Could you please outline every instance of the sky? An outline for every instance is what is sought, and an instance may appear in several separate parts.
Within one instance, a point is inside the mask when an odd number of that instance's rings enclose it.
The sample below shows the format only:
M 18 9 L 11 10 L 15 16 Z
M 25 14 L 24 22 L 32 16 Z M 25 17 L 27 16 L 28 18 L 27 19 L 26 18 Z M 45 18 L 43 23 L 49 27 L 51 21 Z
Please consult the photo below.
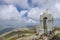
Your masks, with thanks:
M 31 25 L 35 25 L 40 23 L 40 16 L 45 10 L 46 9 L 50 10 L 48 11 L 51 12 L 52 16 L 53 14 L 54 19 L 54 23 L 56 26 L 60 26 L 60 0 L 0 0 L 0 28 L 2 28 L 2 26 L 7 27 L 13 27 L 22 26 Z

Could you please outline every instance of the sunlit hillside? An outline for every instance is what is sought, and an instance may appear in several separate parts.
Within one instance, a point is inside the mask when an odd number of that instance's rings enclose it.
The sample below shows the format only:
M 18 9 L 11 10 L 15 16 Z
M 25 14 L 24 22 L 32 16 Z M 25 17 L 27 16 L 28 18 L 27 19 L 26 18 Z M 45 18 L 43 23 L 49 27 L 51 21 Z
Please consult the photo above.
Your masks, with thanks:
M 35 28 L 30 28 L 29 30 L 19 31 L 21 30 L 16 31 L 12 31 L 4 33 L 5 34 L 0 35 L 0 40 L 17 40 L 21 38 L 25 39 L 24 38 L 24 37 L 27 38 L 31 38 L 32 35 L 38 35 L 38 32 L 37 34 Z M 55 36 L 50 40 L 59 40 L 60 38 L 60 28 L 56 28 L 55 32 Z

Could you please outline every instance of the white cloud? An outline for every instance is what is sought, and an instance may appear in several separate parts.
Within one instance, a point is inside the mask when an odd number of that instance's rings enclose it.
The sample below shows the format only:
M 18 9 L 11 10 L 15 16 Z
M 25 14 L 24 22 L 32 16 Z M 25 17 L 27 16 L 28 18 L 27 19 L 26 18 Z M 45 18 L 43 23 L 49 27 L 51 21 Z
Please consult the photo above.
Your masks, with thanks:
M 33 5 L 32 6 L 34 6 L 35 4 L 38 5 L 38 6 L 40 9 L 43 8 L 43 9 L 48 9 L 52 14 L 54 16 L 54 18 L 60 18 L 59 14 L 60 15 L 60 3 L 59 3 L 60 1 L 59 0 L 32 0 L 32 3 Z M 30 12 L 30 14 L 28 14 L 32 16 L 32 18 L 35 16 L 35 18 L 38 18 L 38 17 L 36 17 L 37 14 L 36 14 L 36 11 L 38 12 L 37 10 L 35 11 L 35 12 L 33 10 L 34 14 L 33 14 Z M 34 10 L 35 10 L 35 9 Z M 35 14 L 35 15 L 34 15 Z
M 59 3 L 58 2 L 59 2 L 59 0 L 31 0 L 31 3 L 33 3 L 31 4 L 33 7 L 36 3 L 37 7 L 40 7 L 40 8 L 31 8 L 31 10 L 29 11 L 28 16 L 29 16 L 34 19 L 36 18 L 39 19 L 39 15 L 40 13 L 36 13 L 41 11 L 41 8 L 46 9 L 46 8 L 50 10 L 51 9 L 54 13 L 53 14 L 55 18 L 58 18 L 59 17 L 59 14 L 60 12 L 58 12 L 60 10 L 60 8 L 59 8 Z M 23 7 L 23 8 L 30 8 L 29 4 L 28 4 L 28 0 L 4 0 L 6 4 L 7 3 L 7 4 L 19 5 L 20 7 Z M 38 15 L 38 17 L 36 15 Z M 33 13 L 30 12 L 33 12 Z M 36 9 L 38 9 L 36 10 Z M 33 5 L 32 4 L 33 4 Z M 37 10 L 38 10 L 38 11 Z M 40 10 L 40 11 L 39 10 Z M 58 10 L 58 11 L 57 10 Z M 57 12 L 56 12 L 57 11 Z M 33 14 L 34 13 L 34 14 Z M 58 14 L 57 13 L 58 13 Z
M 32 9 L 28 12 L 28 17 L 33 18 L 31 19 L 39 20 L 40 18 L 41 12 L 42 14 L 42 9 L 41 9 L 38 7 L 34 8 L 30 8 Z
M 60 3 L 58 3 L 55 5 L 57 12 L 56 10 L 57 13 L 56 14 L 57 18 L 60 18 Z
M 44 9 L 48 8 L 50 10 L 51 10 L 53 15 L 54 15 L 54 18 L 60 18 L 60 3 L 58 3 L 58 0 L 31 0 L 32 2 L 31 3 L 33 3 L 31 4 L 33 6 L 36 4 L 36 5 L 39 5 L 37 7 L 34 8 L 30 8 L 29 4 L 28 4 L 28 0 L 3 0 L 4 2 L 7 3 L 8 5 L 5 5 L 1 7 L 0 5 L 0 19 L 3 19 L 3 20 L 11 20 L 11 19 L 18 20 L 16 22 L 18 22 L 20 24 L 20 23 L 23 24 L 24 23 L 24 24 L 27 23 L 28 24 L 28 23 L 36 23 L 36 21 L 35 20 L 39 20 L 40 19 L 40 14 L 41 14 L 41 12 L 43 12 L 44 11 Z M 28 10 L 23 10 L 24 11 L 18 12 L 17 8 L 14 6 L 13 5 L 18 5 L 19 7 L 22 7 L 24 9 L 24 8 L 30 8 L 29 12 Z M 25 14 L 26 12 L 28 12 L 28 16 L 26 17 L 26 18 L 22 18 L 23 15 Z M 35 20 L 32 19 L 35 19 Z M 12 4 L 10 5 L 10 4 Z M 29 17 L 27 18 L 27 17 Z M 29 19 L 27 20 L 27 19 Z M 8 23 L 10 23 L 8 22 Z M 33 5 L 32 4 L 33 4 Z M 14 23 L 15 23 L 15 22 Z
M 58 2 L 57 2 L 50 8 L 52 12 L 52 16 L 53 14 L 55 19 L 56 18 L 60 19 L 60 3 Z
M 21 12 L 18 12 L 15 6 L 11 5 L 5 5 L 3 8 L 3 5 L 0 11 L 0 19 L 4 21 L 4 22 L 1 23 L 3 24 L 10 25 L 14 24 L 18 25 L 19 21 L 20 23 L 25 21 L 23 20 L 25 19 L 23 19 L 21 14 L 19 13 Z M 20 11 L 23 13 L 26 13 L 22 11 Z M 14 20 L 14 21 L 13 22 L 13 20 Z
M 13 18 L 16 19 L 21 16 L 17 10 L 16 7 L 15 7 L 12 5 L 8 5 L 4 7 L 0 10 L 0 18 L 5 19 L 9 19 Z
M 32 19 L 28 18 L 21 17 L 27 12 L 28 12 L 28 10 L 24 10 L 20 12 L 17 10 L 15 6 L 11 5 L 4 5 L 6 6 L 2 6 L 0 12 L 0 19 L 4 22 L 0 22 L 3 24 L 0 25 L 14 25 L 12 26 L 22 25 L 20 26 L 27 25 L 33 23 L 35 24 L 37 22 Z M 28 20 L 27 21 L 27 19 L 28 19 Z
M 28 14 L 28 16 L 34 19 L 39 19 L 39 16 L 42 10 L 43 7 L 43 10 L 47 8 L 52 14 L 54 17 L 55 18 L 60 18 L 59 14 L 60 16 L 60 7 L 59 9 L 60 5 L 59 0 L 31 0 L 32 4 L 30 5 L 34 6 L 35 4 L 39 6 L 36 6 L 40 8 L 38 8 L 34 7 L 36 8 L 31 8 L 31 9 Z M 38 15 L 38 16 L 37 17 L 37 15 Z
M 55 6 L 56 7 L 59 12 L 60 10 L 60 3 L 56 3 Z
M 47 8 L 49 8 L 54 5 L 57 0 L 31 0 L 31 1 L 33 5 L 31 6 L 36 5 L 38 5 L 38 7 L 42 7 L 46 9 Z
M 29 0 L 3 0 L 6 2 L 4 3 L 10 4 L 17 5 L 24 8 L 29 8 L 28 1 Z
M 23 15 L 29 11 L 26 10 L 24 10 L 19 13 L 22 15 Z
M 29 19 L 25 22 L 28 23 L 34 23 L 35 24 L 37 22 L 31 19 Z
M 57 11 L 56 10 L 57 13 L 56 14 L 57 18 L 60 18 L 60 3 L 57 3 L 56 2 L 55 7 Z

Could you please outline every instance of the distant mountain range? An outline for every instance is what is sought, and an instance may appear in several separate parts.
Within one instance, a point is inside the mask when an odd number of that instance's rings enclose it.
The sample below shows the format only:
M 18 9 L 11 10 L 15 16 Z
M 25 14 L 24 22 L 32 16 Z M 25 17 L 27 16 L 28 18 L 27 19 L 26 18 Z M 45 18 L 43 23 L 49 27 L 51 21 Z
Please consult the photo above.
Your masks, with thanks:
M 6 32 L 8 32 L 14 29 L 12 28 L 7 28 L 0 30 L 0 35 Z
M 0 35 L 7 32 L 11 31 L 15 28 L 5 28 L 1 30 L 0 31 Z M 33 28 L 35 26 L 31 25 L 27 25 L 29 26 L 24 26 L 28 28 Z M 18 28 L 19 28 L 19 27 L 18 26 Z
M 33 28 L 35 26 L 33 25 L 28 25 L 27 28 Z

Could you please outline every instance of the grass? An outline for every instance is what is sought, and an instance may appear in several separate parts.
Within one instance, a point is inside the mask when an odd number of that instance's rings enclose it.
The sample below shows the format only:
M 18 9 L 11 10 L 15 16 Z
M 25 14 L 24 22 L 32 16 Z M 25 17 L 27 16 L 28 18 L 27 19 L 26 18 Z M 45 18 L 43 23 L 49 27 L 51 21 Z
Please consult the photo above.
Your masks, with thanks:
M 27 33 L 32 35 L 35 34 L 34 30 L 26 30 L 22 31 L 15 31 L 8 34 L 4 36 L 7 40 L 8 38 L 17 34 L 21 35 L 22 34 L 26 34 Z M 19 38 L 17 37 L 15 37 L 10 39 L 8 40 L 15 40 Z M 2 38 L 0 38 L 0 40 L 2 40 Z M 23 35 L 22 37 L 24 37 Z
M 16 34 L 16 32 L 11 32 L 13 33 L 10 33 L 4 36 L 6 38 L 8 38 Z
M 56 30 L 60 31 L 60 28 L 59 27 L 55 27 L 55 31 Z
M 51 40 L 60 40 L 60 33 L 59 33 L 55 35 Z M 56 31 L 60 31 L 60 28 L 55 28 Z
M 28 30 L 27 32 L 27 30 L 14 32 L 10 33 L 9 34 L 4 36 L 6 38 L 10 38 L 8 37 L 15 36 L 13 35 L 20 33 L 18 34 L 23 34 L 27 33 L 33 35 L 34 34 L 38 35 L 39 34 L 35 33 L 35 29 L 32 29 Z M 56 34 L 51 40 L 59 40 L 60 38 L 60 34 Z M 15 37 L 10 39 L 8 40 L 15 40 L 19 38 L 17 37 Z M 60 31 L 60 28 L 56 28 L 55 30 Z M 0 40 L 3 40 L 2 36 L 1 38 L 0 36 Z M 22 37 L 23 37 L 23 36 L 22 35 Z
M 3 40 L 2 36 L 1 38 L 0 36 L 0 40 Z
M 15 37 L 13 38 L 8 40 L 15 40 L 19 38 L 17 37 Z
M 51 40 L 60 40 L 60 34 L 58 34 L 54 36 Z

